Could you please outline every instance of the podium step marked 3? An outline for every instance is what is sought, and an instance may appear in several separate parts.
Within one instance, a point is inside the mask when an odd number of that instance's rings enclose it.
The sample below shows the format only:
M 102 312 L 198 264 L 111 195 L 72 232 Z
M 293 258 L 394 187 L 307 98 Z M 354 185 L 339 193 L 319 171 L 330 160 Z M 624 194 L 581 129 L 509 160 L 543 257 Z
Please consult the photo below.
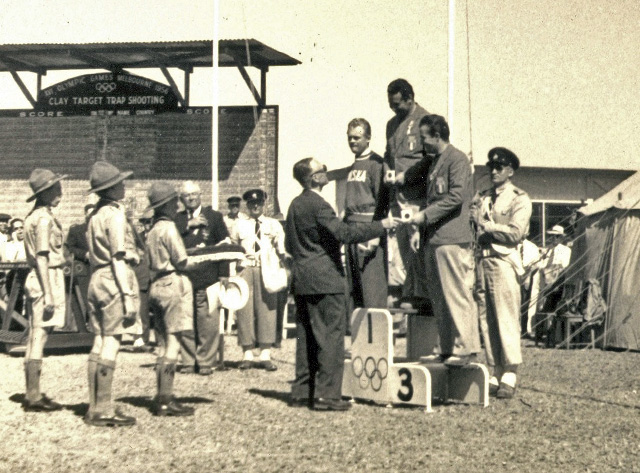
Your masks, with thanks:
M 488 406 L 488 388 L 489 372 L 483 364 L 471 363 L 467 366 L 458 368 L 448 368 L 445 364 L 412 362 L 393 363 L 392 318 L 386 309 L 355 309 L 352 315 L 351 329 L 352 333 L 351 359 L 345 360 L 345 365 L 342 389 L 343 396 L 371 401 L 388 405 L 400 404 L 424 406 L 427 413 L 432 411 L 432 400 L 451 401 Z

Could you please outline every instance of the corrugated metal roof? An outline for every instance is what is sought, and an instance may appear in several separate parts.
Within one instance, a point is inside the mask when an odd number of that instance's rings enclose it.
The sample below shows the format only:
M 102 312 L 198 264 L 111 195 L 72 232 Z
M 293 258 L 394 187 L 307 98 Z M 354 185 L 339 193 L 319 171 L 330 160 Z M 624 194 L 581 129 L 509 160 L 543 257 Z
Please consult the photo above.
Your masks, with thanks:
M 212 56 L 213 40 L 200 40 L 195 41 L 104 43 L 60 44 L 8 44 L 0 45 L 0 72 L 15 71 L 29 71 L 42 74 L 48 70 L 96 69 L 156 68 L 161 66 L 188 69 L 196 67 L 212 67 L 213 61 Z M 237 61 L 246 66 L 250 65 L 261 68 L 284 65 L 296 65 L 300 62 L 254 39 L 219 40 L 219 67 L 236 67 Z
M 224 67 L 236 67 L 236 60 L 240 61 L 244 66 L 252 66 L 260 68 L 265 68 L 271 66 L 291 66 L 301 64 L 301 62 L 258 41 L 254 39 L 228 39 L 219 41 L 219 66 Z

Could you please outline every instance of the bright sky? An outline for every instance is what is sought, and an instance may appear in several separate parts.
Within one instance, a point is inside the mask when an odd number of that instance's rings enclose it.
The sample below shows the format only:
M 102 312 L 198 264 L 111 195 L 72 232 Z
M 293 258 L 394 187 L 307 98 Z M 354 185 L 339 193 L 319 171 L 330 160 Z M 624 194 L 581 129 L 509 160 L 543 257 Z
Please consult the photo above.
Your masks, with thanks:
M 517 152 L 524 166 L 581 167 L 635 169 L 640 168 L 636 150 L 640 149 L 640 114 L 636 112 L 640 89 L 637 70 L 640 41 L 640 3 L 636 0 L 564 0 L 560 2 L 485 0 L 468 0 L 471 100 L 468 93 L 465 0 L 456 0 L 456 64 L 452 143 L 466 152 L 473 148 L 476 163 L 483 163 L 491 146 L 506 146 Z M 254 38 L 303 62 L 300 66 L 271 68 L 267 76 L 267 103 L 280 106 L 279 157 L 280 163 L 281 203 L 284 209 L 298 189 L 289 176 L 292 163 L 312 154 L 332 167 L 347 165 L 352 158 L 346 143 L 346 123 L 357 115 L 367 118 L 373 126 L 372 148 L 381 154 L 384 150 L 384 127 L 391 114 L 386 101 L 386 85 L 401 76 L 413 83 L 417 101 L 431 112 L 448 116 L 448 2 L 444 0 L 391 0 L 303 2 L 296 0 L 220 0 L 219 38 Z M 0 4 L 0 43 L 196 40 L 213 38 L 214 9 L 212 0 L 175 0 L 88 2 L 77 0 L 3 0 Z M 219 105 L 252 105 L 254 100 L 236 69 L 220 70 Z M 212 105 L 211 70 L 201 70 L 193 76 L 192 93 L 193 105 Z M 0 108 L 24 108 L 28 105 L 8 74 L 0 74 Z M 44 87 L 61 79 L 51 72 L 44 80 Z M 150 77 L 164 82 L 160 73 Z M 252 73 L 255 83 L 259 83 L 258 74 Z M 36 81 L 24 75 L 30 85 Z

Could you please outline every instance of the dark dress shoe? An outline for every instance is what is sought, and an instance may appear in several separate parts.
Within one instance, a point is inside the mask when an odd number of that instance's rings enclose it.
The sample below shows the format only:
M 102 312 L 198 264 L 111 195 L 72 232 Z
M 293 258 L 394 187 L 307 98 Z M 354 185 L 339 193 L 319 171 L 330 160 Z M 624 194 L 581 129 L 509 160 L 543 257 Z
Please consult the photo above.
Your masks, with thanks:
M 498 390 L 496 396 L 499 399 L 509 399 L 513 398 L 515 394 L 516 388 L 501 382 Z
M 493 384 L 494 383 L 489 383 L 489 396 L 494 397 L 496 397 L 499 390 L 499 385 Z
M 199 370 L 199 374 L 203 376 L 208 376 L 212 374 L 213 373 L 213 369 L 210 367 L 200 367 Z
M 311 407 L 310 404 L 310 400 L 306 398 L 291 398 L 288 403 L 288 406 L 291 407 L 297 408 L 304 407 Z
M 89 416 L 85 416 L 85 423 L 89 425 L 96 426 L 116 427 L 125 426 L 130 426 L 135 425 L 136 421 L 134 417 L 124 415 L 122 412 L 116 409 L 113 415 L 99 413 L 95 413 Z
M 184 366 L 180 368 L 179 372 L 183 374 L 194 374 L 195 372 L 195 367 L 193 366 Z
M 453 355 L 445 359 L 444 364 L 449 367 L 462 367 L 466 366 L 470 363 L 471 359 L 470 355 Z
M 62 405 L 52 400 L 45 395 L 43 395 L 38 401 L 32 402 L 24 400 L 23 408 L 25 412 L 51 412 L 56 411 L 62 409 Z
M 195 408 L 183 405 L 178 402 L 174 399 L 171 399 L 168 403 L 164 403 L 157 401 L 153 404 L 152 411 L 153 415 L 158 416 L 190 416 L 194 415 Z
M 278 369 L 276 365 L 270 360 L 260 360 L 256 365 L 257 368 L 263 369 L 267 371 L 275 371 Z
M 351 409 L 351 402 L 338 399 L 329 399 L 319 398 L 314 401 L 314 410 L 323 411 L 345 411 Z
M 430 355 L 420 357 L 419 361 L 422 363 L 444 363 L 445 361 L 450 355 L 434 354 Z
M 249 360 L 242 360 L 238 366 L 239 369 L 242 370 L 247 370 L 252 368 L 253 366 L 253 361 Z

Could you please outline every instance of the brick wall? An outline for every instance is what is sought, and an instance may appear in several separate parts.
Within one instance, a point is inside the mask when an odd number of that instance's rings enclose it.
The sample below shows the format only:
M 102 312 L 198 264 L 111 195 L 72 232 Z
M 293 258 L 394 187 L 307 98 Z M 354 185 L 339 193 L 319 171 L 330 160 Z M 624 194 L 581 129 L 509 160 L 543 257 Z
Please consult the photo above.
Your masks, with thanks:
M 62 183 L 64 195 L 61 205 L 55 212 L 66 230 L 71 224 L 82 220 L 84 204 L 95 201 L 95 194 L 87 195 L 89 170 L 96 160 L 106 159 L 122 170 L 134 170 L 133 178 L 126 181 L 126 202 L 136 219 L 147 205 L 146 192 L 154 180 L 169 180 L 178 188 L 184 180 L 195 180 L 201 185 L 205 205 L 211 202 L 211 117 L 207 114 L 166 113 L 157 115 L 135 116 L 82 116 L 47 118 L 0 118 L 0 211 L 24 218 L 33 205 L 24 201 L 32 194 L 27 182 L 30 172 L 37 167 L 47 168 L 59 173 L 72 175 Z M 254 112 L 254 107 L 225 107 L 220 109 L 219 136 L 219 199 L 221 211 L 226 212 L 226 198 L 232 195 L 240 195 L 249 188 L 261 187 L 273 198 L 277 193 L 277 107 Z M 272 215 L 278 203 L 270 197 L 265 213 Z

